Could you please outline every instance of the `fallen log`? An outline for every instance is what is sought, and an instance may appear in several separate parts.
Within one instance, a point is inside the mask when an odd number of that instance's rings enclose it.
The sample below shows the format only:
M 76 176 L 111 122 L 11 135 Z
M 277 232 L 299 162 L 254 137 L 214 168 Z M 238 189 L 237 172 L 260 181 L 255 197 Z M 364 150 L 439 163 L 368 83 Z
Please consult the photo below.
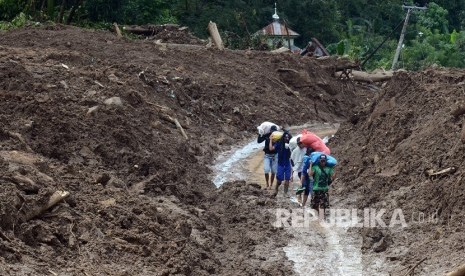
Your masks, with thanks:
M 196 49 L 200 49 L 205 48 L 207 47 L 203 45 L 185 44 L 165 43 L 161 42 L 161 39 L 160 39 L 153 42 L 157 45 L 162 46 L 168 48 L 179 48 Z
M 175 24 L 166 24 L 162 25 L 152 25 L 136 26 L 138 25 L 132 26 L 123 26 L 124 31 L 138 35 L 153 36 L 164 30 L 175 31 L 180 31 L 184 32 L 189 28 L 185 27 L 180 27 L 179 25 Z
M 123 29 L 124 31 L 138 35 L 153 36 L 157 31 L 153 28 L 146 28 L 138 26 L 131 27 L 127 26 L 124 26 Z
M 214 43 L 217 47 L 220 50 L 224 50 L 224 46 L 220 35 L 217 28 L 216 23 L 210 21 L 208 25 L 208 30 L 211 36 Z
M 70 193 L 66 191 L 57 191 L 52 194 L 47 202 L 47 203 L 42 206 L 37 206 L 25 214 L 23 218 L 23 222 L 28 221 L 43 214 L 44 213 L 49 209 L 59 203 L 70 195 Z
M 271 53 L 276 54 L 291 52 L 290 51 L 289 49 L 285 47 L 283 47 L 270 51 Z
M 465 265 L 463 265 L 456 270 L 445 275 L 448 276 L 465 276 Z
M 380 82 L 390 80 L 393 76 L 393 72 L 391 71 L 382 72 L 374 73 L 369 73 L 361 71 L 357 71 L 353 70 L 348 74 L 350 78 L 351 79 L 355 81 L 367 82 L 369 83 L 376 82 Z M 334 75 L 339 78 L 344 77 L 344 72 L 336 72 Z
M 441 176 L 448 174 L 452 174 L 456 172 L 457 170 L 457 168 L 455 167 L 448 167 L 450 168 L 443 169 L 439 171 L 435 171 L 432 169 L 425 170 L 425 175 L 429 177 L 432 181 L 433 180 Z

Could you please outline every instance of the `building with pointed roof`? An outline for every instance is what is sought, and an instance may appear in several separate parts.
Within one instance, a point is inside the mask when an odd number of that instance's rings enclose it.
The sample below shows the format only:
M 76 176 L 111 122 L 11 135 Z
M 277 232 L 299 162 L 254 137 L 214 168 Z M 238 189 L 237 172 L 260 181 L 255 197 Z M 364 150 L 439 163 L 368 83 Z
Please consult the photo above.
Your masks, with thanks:
M 294 45 L 294 39 L 300 36 L 299 34 L 280 22 L 279 17 L 277 13 L 276 2 L 275 4 L 275 12 L 272 17 L 274 21 L 268 25 L 255 33 L 259 35 L 263 35 L 267 37 L 267 44 L 272 48 L 277 48 L 284 47 L 289 48 L 293 52 L 300 52 L 301 49 Z

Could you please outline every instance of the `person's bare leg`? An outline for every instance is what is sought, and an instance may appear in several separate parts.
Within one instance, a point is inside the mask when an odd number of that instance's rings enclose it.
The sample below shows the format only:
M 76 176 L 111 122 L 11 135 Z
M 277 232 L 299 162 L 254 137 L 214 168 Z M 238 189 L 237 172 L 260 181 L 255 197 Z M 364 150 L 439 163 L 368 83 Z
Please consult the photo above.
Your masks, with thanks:
M 289 180 L 285 180 L 284 185 L 284 193 L 287 197 L 288 194 L 289 186 Z
M 275 175 L 273 172 L 271 175 L 270 184 L 269 188 L 272 189 L 274 180 L 275 179 Z
M 302 207 L 306 207 L 305 206 L 308 199 L 308 195 L 306 195 L 304 194 L 302 203 Z
M 277 196 L 279 188 L 280 184 L 281 186 L 281 181 L 277 180 L 277 183 L 276 183 L 274 196 Z
M 265 173 L 266 187 L 267 190 L 269 187 L 269 174 L 267 173 Z M 273 180 L 273 176 L 272 174 L 272 178 Z

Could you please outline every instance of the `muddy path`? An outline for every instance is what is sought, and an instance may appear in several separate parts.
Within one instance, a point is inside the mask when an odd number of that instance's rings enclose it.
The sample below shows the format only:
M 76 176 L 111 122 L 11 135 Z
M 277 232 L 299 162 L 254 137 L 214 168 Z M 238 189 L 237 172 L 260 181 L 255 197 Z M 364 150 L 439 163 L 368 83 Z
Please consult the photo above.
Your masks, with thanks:
M 303 220 L 301 224 L 277 225 L 291 237 L 289 242 L 283 249 L 287 257 L 293 264 L 293 270 L 296 275 L 363 275 L 367 273 L 376 273 L 376 275 L 389 275 L 383 272 L 384 260 L 376 256 L 362 256 L 362 237 L 355 232 L 350 230 L 352 226 L 337 227 L 319 220 L 314 220 L 307 224 Z M 263 144 L 258 145 L 255 141 L 251 141 L 243 147 L 227 153 L 219 158 L 216 168 L 226 168 L 222 171 L 215 175 L 215 185 L 220 186 L 222 181 L 231 181 L 237 178 L 242 179 L 248 182 L 257 183 L 264 189 L 265 183 L 263 172 Z M 286 212 L 303 214 L 304 210 L 300 207 L 292 193 L 290 198 L 282 197 L 282 187 L 277 199 L 277 208 L 268 210 L 277 222 L 280 213 Z M 334 135 L 337 131 L 338 124 L 319 123 L 292 128 L 291 133 L 296 134 L 303 128 L 308 128 L 321 137 Z M 341 208 L 347 205 L 346 199 L 332 198 L 332 208 Z M 289 189 L 294 190 L 300 185 L 296 175 Z M 273 191 L 266 191 L 270 196 Z

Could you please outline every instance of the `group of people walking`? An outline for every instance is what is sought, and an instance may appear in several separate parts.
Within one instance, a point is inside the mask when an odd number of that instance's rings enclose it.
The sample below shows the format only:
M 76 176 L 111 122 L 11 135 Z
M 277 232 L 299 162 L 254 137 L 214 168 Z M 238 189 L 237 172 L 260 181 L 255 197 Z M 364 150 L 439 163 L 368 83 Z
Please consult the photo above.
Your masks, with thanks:
M 259 143 L 264 143 L 264 170 L 266 185 L 265 189 L 270 190 L 274 188 L 274 196 L 277 196 L 280 186 L 284 183 L 283 192 L 284 190 L 284 196 L 289 197 L 289 184 L 293 181 L 295 171 L 297 173 L 299 181 L 299 186 L 296 190 L 297 199 L 301 206 L 305 207 L 310 196 L 311 199 L 310 205 L 312 209 L 329 209 L 329 188 L 335 177 L 334 168 L 327 166 L 327 155 L 321 154 L 316 162 L 312 162 L 310 156 L 315 150 L 310 147 L 306 147 L 297 137 L 297 145 L 291 152 L 290 142 L 292 135 L 286 130 L 282 130 L 283 134 L 279 140 L 273 141 L 271 136 L 273 132 L 278 130 L 276 126 L 272 126 L 269 133 L 263 134 L 259 134 L 257 141 Z M 277 185 L 273 186 L 275 177 Z

